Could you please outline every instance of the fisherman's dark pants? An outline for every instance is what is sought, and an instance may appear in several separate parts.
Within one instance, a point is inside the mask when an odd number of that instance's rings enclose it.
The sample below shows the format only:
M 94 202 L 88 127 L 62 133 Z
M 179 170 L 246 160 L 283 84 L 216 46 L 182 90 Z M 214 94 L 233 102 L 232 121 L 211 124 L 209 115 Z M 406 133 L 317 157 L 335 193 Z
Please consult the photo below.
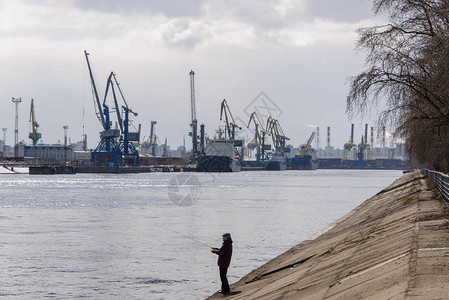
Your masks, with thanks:
M 225 268 L 219 267 L 221 283 L 222 283 L 221 290 L 222 293 L 224 294 L 230 292 L 229 284 L 227 278 L 227 268 Z

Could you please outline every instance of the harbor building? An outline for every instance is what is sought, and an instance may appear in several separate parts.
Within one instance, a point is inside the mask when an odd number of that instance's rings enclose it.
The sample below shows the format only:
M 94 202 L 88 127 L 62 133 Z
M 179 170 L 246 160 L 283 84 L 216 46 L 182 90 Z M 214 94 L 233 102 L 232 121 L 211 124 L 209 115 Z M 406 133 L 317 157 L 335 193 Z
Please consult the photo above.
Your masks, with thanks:
M 42 158 L 47 159 L 70 160 L 73 160 L 74 156 L 74 152 L 72 146 L 66 146 L 58 144 L 48 145 L 43 145 L 31 146 L 22 144 L 18 144 L 18 156 L 21 157 Z

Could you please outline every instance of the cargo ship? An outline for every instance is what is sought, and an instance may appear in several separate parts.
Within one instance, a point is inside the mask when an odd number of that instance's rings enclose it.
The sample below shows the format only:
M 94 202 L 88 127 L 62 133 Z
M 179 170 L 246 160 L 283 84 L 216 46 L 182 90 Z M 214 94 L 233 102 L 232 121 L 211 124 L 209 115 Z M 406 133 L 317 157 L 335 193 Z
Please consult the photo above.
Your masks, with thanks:
M 223 139 L 219 138 L 217 139 L 212 139 L 207 141 L 205 146 L 204 155 L 198 156 L 196 160 L 197 164 L 196 170 L 199 172 L 237 172 L 241 171 L 241 164 L 238 156 L 235 155 L 235 150 L 234 141 L 230 139 Z
M 360 169 L 383 170 L 407 170 L 409 167 L 408 162 L 400 159 L 385 159 L 363 160 L 346 160 L 339 158 L 318 158 L 318 169 Z
M 288 161 L 286 156 L 284 154 L 278 153 L 274 153 L 270 160 L 269 159 L 266 163 L 266 170 L 278 170 L 283 171 L 281 170 L 286 170 L 287 168 Z
M 308 142 L 300 147 L 299 155 L 294 155 L 296 156 L 290 159 L 290 168 L 293 170 L 316 170 L 318 167 L 318 162 L 316 152 L 317 151 L 310 146 L 316 133 L 313 132 L 308 141 Z
M 290 159 L 290 168 L 293 170 L 316 170 L 318 167 L 318 161 L 316 157 L 316 153 L 313 154 L 315 155 L 297 155 L 294 157 Z

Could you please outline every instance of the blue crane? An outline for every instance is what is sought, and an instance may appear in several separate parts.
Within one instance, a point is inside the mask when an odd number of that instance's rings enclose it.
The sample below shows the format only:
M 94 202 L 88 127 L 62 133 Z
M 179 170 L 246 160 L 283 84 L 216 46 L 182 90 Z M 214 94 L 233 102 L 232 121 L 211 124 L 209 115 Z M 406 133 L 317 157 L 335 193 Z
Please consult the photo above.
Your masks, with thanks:
M 120 130 L 111 128 L 111 124 L 109 108 L 106 102 L 107 88 L 105 98 L 101 104 L 100 100 L 88 57 L 89 53 L 85 50 L 84 50 L 90 76 L 93 95 L 96 106 L 96 114 L 104 130 L 100 134 L 100 141 L 96 148 L 92 153 L 92 160 L 94 165 L 118 166 L 122 164 L 122 154 L 121 154 L 118 141 L 120 136 Z
M 133 164 L 137 167 L 139 164 L 139 155 L 138 151 L 133 142 L 140 142 L 140 131 L 141 127 L 139 123 L 139 128 L 137 132 L 130 132 L 129 129 L 130 122 L 129 117 L 129 112 L 135 116 L 139 115 L 129 108 L 119 84 L 115 74 L 111 72 L 108 79 L 107 84 L 105 95 L 105 100 L 108 93 L 109 87 L 112 91 L 112 94 L 114 99 L 115 109 L 117 114 L 117 118 L 118 122 L 121 132 L 119 146 L 118 144 L 119 152 L 125 157 L 133 157 Z M 115 91 L 114 84 L 117 88 L 119 92 L 124 104 L 121 108 L 123 109 L 125 117 L 123 119 L 120 113 L 120 108 L 118 103 L 117 96 Z

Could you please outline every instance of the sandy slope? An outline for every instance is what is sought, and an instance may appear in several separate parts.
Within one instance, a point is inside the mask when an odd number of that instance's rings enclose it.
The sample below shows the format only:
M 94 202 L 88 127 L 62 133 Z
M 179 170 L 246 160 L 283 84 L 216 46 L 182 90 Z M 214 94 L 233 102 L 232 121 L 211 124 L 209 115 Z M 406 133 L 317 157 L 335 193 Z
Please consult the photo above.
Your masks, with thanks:
M 428 180 L 423 178 L 419 172 L 407 173 L 396 181 L 392 185 L 366 201 L 319 236 L 298 245 L 250 273 L 231 286 L 231 291 L 241 291 L 241 293 L 224 297 L 228 299 L 442 299 L 449 297 L 449 229 L 448 205 L 444 202 Z M 216 294 L 207 299 L 223 298 L 222 294 Z

